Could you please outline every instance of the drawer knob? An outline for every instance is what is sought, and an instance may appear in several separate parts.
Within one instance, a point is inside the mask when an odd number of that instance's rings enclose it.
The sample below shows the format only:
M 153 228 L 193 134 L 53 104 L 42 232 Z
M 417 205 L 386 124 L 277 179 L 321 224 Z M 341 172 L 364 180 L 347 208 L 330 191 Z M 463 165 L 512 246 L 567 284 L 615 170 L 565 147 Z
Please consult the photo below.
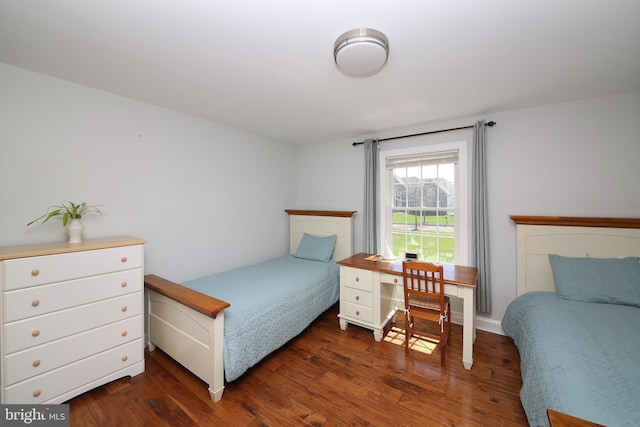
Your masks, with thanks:
M 36 329 L 36 331 L 35 329 L 32 333 L 32 337 L 38 337 L 40 335 L 40 331 Z
M 36 398 L 40 396 L 41 394 L 41 390 L 37 389 L 33 392 L 32 396 Z
M 394 278 L 394 284 L 397 284 L 398 283 L 398 279 L 396 278 Z
M 127 263 L 127 257 L 122 257 L 121 260 L 121 262 L 125 263 L 126 261 Z
M 359 301 L 360 298 L 358 294 L 355 298 L 357 302 L 358 301 Z
M 357 282 L 359 282 L 360 278 L 359 280 L 359 277 L 356 277 L 355 280 Z
M 127 306 L 122 306 L 121 309 L 122 312 L 126 312 L 127 310 Z
M 33 367 L 38 367 L 41 363 L 42 362 L 38 359 L 37 359 L 33 361 L 32 364 Z
M 125 362 L 128 360 L 128 356 L 127 355 L 123 355 L 121 359 L 124 363 Z
M 39 271 L 38 269 L 34 269 L 33 271 L 32 269 L 31 275 L 33 276 L 37 276 L 39 275 Z
M 40 300 L 37 299 L 33 300 L 31 304 L 33 307 L 37 307 L 39 305 L 39 301 Z
M 126 286 L 127 288 L 128 283 L 125 281 L 124 280 L 121 284 L 121 287 L 125 288 Z
M 123 337 L 127 336 L 127 334 L 128 334 L 126 330 L 124 332 L 123 330 L 121 334 L 122 336 Z
M 360 315 L 360 311 L 356 311 L 356 315 L 359 316 Z

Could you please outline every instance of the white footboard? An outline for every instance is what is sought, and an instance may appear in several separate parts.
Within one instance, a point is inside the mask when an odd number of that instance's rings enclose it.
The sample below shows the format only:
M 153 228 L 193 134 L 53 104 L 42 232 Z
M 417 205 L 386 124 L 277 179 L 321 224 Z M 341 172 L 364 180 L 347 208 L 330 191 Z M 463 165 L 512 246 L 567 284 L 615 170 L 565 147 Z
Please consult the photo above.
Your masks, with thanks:
M 191 308 L 184 304 L 151 289 L 148 285 L 145 290 L 146 308 L 146 328 L 147 342 L 151 352 L 157 346 L 209 385 L 208 388 L 212 401 L 217 402 L 221 399 L 224 389 L 223 344 L 224 320 L 224 311 L 220 310 L 213 316 L 204 314 Z

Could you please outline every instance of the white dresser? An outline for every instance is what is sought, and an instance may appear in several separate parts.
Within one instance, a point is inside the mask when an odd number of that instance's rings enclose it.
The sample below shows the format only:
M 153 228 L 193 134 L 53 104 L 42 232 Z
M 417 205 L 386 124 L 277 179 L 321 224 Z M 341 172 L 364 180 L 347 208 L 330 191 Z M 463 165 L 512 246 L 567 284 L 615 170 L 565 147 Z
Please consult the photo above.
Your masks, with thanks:
M 0 404 L 15 404 L 62 403 L 86 391 L 125 376 L 134 376 L 144 371 L 143 310 L 144 241 L 130 236 L 89 240 L 77 244 L 59 243 L 5 247 L 0 247 L 0 306 L 2 325 L 0 332 L 0 383 L 1 387 Z

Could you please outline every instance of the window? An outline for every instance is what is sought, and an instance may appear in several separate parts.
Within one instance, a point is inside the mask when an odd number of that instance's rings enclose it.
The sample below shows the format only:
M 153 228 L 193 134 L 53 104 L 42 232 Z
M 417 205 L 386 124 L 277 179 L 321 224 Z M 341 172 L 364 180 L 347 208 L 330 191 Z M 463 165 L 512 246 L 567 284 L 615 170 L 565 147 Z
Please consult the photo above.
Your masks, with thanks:
M 406 252 L 418 253 L 418 259 L 446 263 L 463 263 L 467 261 L 466 214 L 465 149 L 466 143 L 437 145 L 403 150 L 388 151 L 381 153 L 381 164 L 384 168 L 384 178 L 381 179 L 382 203 L 384 227 L 381 234 L 384 238 L 383 247 L 389 247 L 394 256 L 403 258 Z

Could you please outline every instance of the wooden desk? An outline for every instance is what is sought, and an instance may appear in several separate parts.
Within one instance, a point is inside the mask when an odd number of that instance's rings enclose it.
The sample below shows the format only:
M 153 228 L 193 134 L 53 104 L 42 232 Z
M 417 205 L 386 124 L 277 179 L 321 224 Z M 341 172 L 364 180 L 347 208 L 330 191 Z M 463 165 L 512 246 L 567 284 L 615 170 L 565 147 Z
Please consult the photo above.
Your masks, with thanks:
M 391 262 L 383 260 L 374 261 L 365 259 L 371 254 L 361 253 L 337 262 L 340 266 L 340 326 L 344 331 L 350 322 L 371 329 L 377 342 L 381 341 L 384 327 L 395 315 L 397 310 L 404 310 L 404 300 L 402 270 L 402 259 Z M 475 292 L 477 276 L 477 268 L 448 264 L 443 264 L 444 270 L 445 294 L 463 299 L 463 364 L 466 369 L 471 369 L 473 362 L 473 343 L 475 339 Z

